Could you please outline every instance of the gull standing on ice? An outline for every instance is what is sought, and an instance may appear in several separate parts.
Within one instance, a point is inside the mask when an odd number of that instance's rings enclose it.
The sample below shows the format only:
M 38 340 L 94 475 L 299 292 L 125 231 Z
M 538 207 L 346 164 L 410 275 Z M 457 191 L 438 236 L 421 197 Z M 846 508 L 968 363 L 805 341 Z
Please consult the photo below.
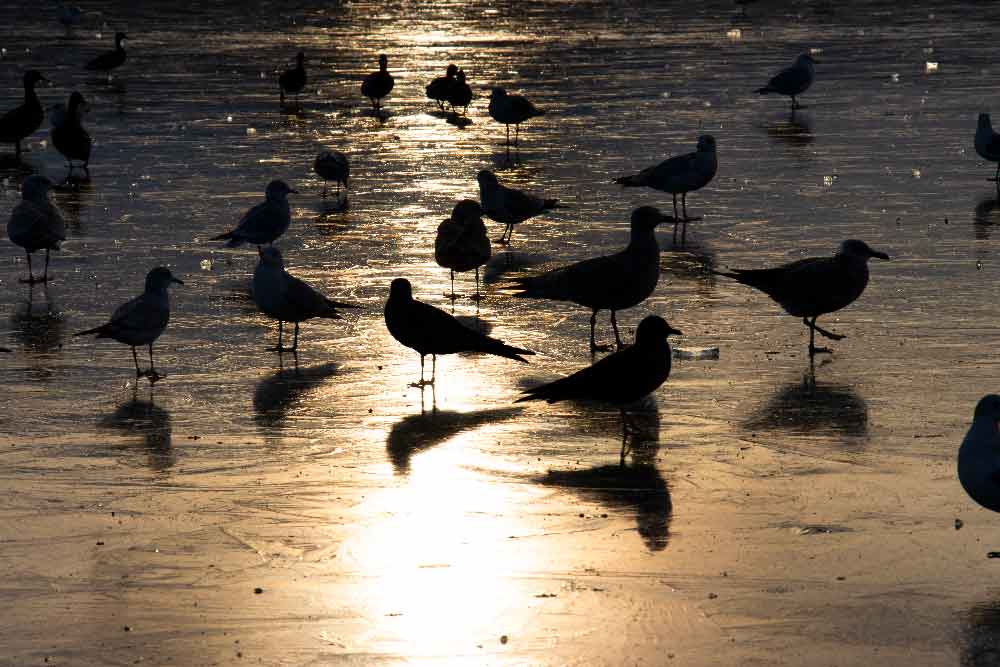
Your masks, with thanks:
M 114 312 L 108 322 L 100 326 L 76 333 L 73 336 L 96 334 L 97 338 L 111 338 L 116 341 L 131 346 L 136 370 L 136 378 L 147 376 L 152 384 L 166 376 L 156 372 L 153 361 L 153 343 L 164 331 L 169 321 L 170 309 L 167 289 L 171 283 L 184 284 L 165 267 L 156 267 L 149 272 L 146 278 L 144 293 L 120 306 Z M 136 351 L 136 346 L 148 345 L 150 368 L 146 371 L 140 371 Z
M 279 77 L 279 86 L 280 104 L 284 106 L 286 93 L 294 94 L 296 106 L 299 106 L 299 100 L 298 95 L 304 88 L 307 82 L 307 77 L 304 65 L 305 56 L 303 51 L 299 51 L 296 57 L 296 67 L 282 72 Z
M 450 63 L 447 67 L 445 76 L 433 79 L 425 88 L 426 96 L 436 102 L 440 110 L 444 111 L 444 102 L 448 101 L 458 70 L 457 66 Z
M 336 308 L 358 308 L 359 306 L 347 303 L 337 302 L 327 298 L 306 283 L 285 271 L 281 253 L 277 248 L 270 246 L 259 251 L 259 261 L 254 273 L 252 284 L 253 298 L 259 309 L 265 314 L 279 322 L 279 334 L 277 346 L 269 349 L 273 351 L 281 352 L 285 351 L 296 352 L 299 329 L 299 323 L 314 318 L 341 319 Z M 283 322 L 294 322 L 294 335 L 292 348 L 286 348 L 282 346 Z
M 960 483 L 969 496 L 977 503 L 985 508 L 1000 513 L 1000 430 L 1000 395 L 985 395 L 976 406 L 972 424 L 962 442 L 958 453 L 957 470 Z
M 595 341 L 595 329 L 597 312 L 606 309 L 611 311 L 610 319 L 618 348 L 622 347 L 615 312 L 638 305 L 653 293 L 660 277 L 660 251 L 654 232 L 656 226 L 664 222 L 673 222 L 674 218 L 664 215 L 654 207 L 644 206 L 634 210 L 631 216 L 629 245 L 623 250 L 612 255 L 593 258 L 549 271 L 540 275 L 514 279 L 521 289 L 515 296 L 529 298 L 542 298 L 573 302 L 591 309 L 590 328 L 590 348 L 592 352 L 611 350 L 610 346 L 598 346 Z
M 672 352 L 667 336 L 682 334 L 673 328 L 662 318 L 656 315 L 649 315 L 641 321 L 636 331 L 634 344 L 626 347 L 567 377 L 526 390 L 523 397 L 514 402 L 542 400 L 552 403 L 564 400 L 594 400 L 608 402 L 620 408 L 623 426 L 622 463 L 626 454 L 626 444 L 629 431 L 636 429 L 626 413 L 626 406 L 654 391 L 668 379 L 670 373 Z
M 21 105 L 4 114 L 0 119 L 0 143 L 13 143 L 15 147 L 15 159 L 19 160 L 22 152 L 21 141 L 28 137 L 40 127 L 44 118 L 44 110 L 35 91 L 36 84 L 41 81 L 48 81 L 36 70 L 28 70 L 23 74 L 24 101 Z
M 637 174 L 618 178 L 614 182 L 625 187 L 647 187 L 672 194 L 673 199 L 674 223 L 674 240 L 676 241 L 677 222 L 684 222 L 682 241 L 686 236 L 686 222 L 700 219 L 689 217 L 686 210 L 686 193 L 700 189 L 711 182 L 716 173 L 718 164 L 715 139 L 710 135 L 703 135 L 698 138 L 696 151 L 667 159 L 659 164 L 645 169 Z M 677 200 L 680 193 L 683 218 L 678 218 Z
M 559 204 L 557 199 L 544 199 L 519 190 L 501 185 L 493 172 L 483 169 L 477 175 L 480 192 L 480 199 L 484 214 L 492 219 L 506 225 L 505 231 L 498 242 L 506 245 L 510 243 L 514 225 L 552 209 L 568 207 Z
M 809 53 L 803 53 L 797 57 L 794 63 L 771 78 L 767 85 L 757 90 L 759 94 L 777 93 L 791 97 L 792 105 L 792 110 L 802 108 L 797 102 L 795 98 L 806 91 L 813 83 L 815 76 L 815 67 L 817 63 Z
M 371 100 L 374 109 L 376 113 L 382 109 L 381 100 L 389 94 L 394 86 L 394 78 L 387 70 L 387 56 L 383 54 L 379 56 L 379 71 L 371 73 L 364 77 L 361 89 L 363 95 Z
M 441 266 L 451 270 L 451 294 L 445 295 L 454 300 L 457 296 L 454 291 L 454 271 L 463 272 L 475 269 L 476 275 L 476 294 L 470 298 L 477 301 L 481 299 L 479 288 L 479 267 L 487 263 L 491 257 L 492 251 L 485 225 L 481 218 L 483 211 L 478 202 L 466 199 L 461 201 L 454 207 L 451 217 L 441 222 L 438 228 L 435 243 L 435 261 Z
M 127 35 L 122 32 L 116 32 L 115 37 L 115 49 L 103 53 L 93 59 L 85 65 L 85 69 L 105 72 L 107 77 L 107 82 L 111 83 L 112 71 L 120 66 L 125 62 L 127 55 L 122 43 L 127 40 Z
M 29 278 L 20 280 L 31 284 L 38 282 L 48 282 L 49 250 L 59 250 L 61 242 L 65 240 L 65 222 L 59 208 L 50 200 L 49 193 L 54 183 L 41 175 L 31 175 L 22 184 L 22 201 L 13 209 L 7 229 L 10 240 L 25 249 L 29 271 Z M 45 249 L 45 265 L 43 276 L 37 279 L 32 274 L 31 253 Z
M 259 250 L 261 245 L 272 243 L 287 231 L 291 221 L 290 206 L 286 198 L 289 193 L 298 194 L 298 191 L 291 188 L 282 180 L 273 180 L 268 185 L 265 192 L 266 200 L 247 211 L 234 230 L 211 238 L 210 240 L 227 240 L 226 247 L 238 247 L 246 243 L 256 244 Z
M 421 380 L 409 386 L 422 387 L 435 384 L 436 356 L 464 352 L 478 352 L 495 355 L 527 363 L 521 355 L 534 355 L 531 351 L 514 347 L 466 327 L 451 315 L 442 310 L 414 299 L 410 282 L 402 277 L 392 280 L 389 297 L 384 308 L 385 323 L 391 335 L 400 343 L 420 353 L 421 367 Z M 424 380 L 424 359 L 429 353 L 432 357 L 432 378 L 428 381 Z
M 66 178 L 70 179 L 75 168 L 74 161 L 82 162 L 82 167 L 89 178 L 89 162 L 93 143 L 89 134 L 82 125 L 83 113 L 90 108 L 80 92 L 74 91 L 70 96 L 65 114 L 58 110 L 53 113 L 50 135 L 53 145 L 67 160 L 69 171 Z
M 838 311 L 854 302 L 864 292 L 869 280 L 868 260 L 873 257 L 889 261 L 887 253 L 875 251 L 861 240 L 845 240 L 840 245 L 838 252 L 832 257 L 807 258 L 769 269 L 739 270 L 713 273 L 735 279 L 741 283 L 761 290 L 774 300 L 790 315 L 802 318 L 810 333 L 809 346 L 810 355 L 832 352 L 826 348 L 816 348 L 814 344 L 815 332 L 831 340 L 842 340 L 845 336 L 823 330 L 816 323 L 818 316 Z
M 327 195 L 327 182 L 332 181 L 337 182 L 337 198 L 340 199 L 340 190 L 342 184 L 345 190 L 345 203 L 350 173 L 350 167 L 348 159 L 344 153 L 334 150 L 327 150 L 319 154 L 314 163 L 314 172 L 324 179 L 323 197 Z
M 523 96 L 519 95 L 509 95 L 504 88 L 496 87 L 492 89 L 488 110 L 489 115 L 497 122 L 505 124 L 506 128 L 506 146 L 510 146 L 509 128 L 510 124 L 515 124 L 515 140 L 514 145 L 518 146 L 519 125 L 529 119 L 538 116 L 544 115 L 545 112 L 536 108 L 533 103 Z
M 1000 136 L 993 129 L 991 123 L 990 115 L 986 113 L 980 113 L 978 117 L 978 123 L 975 135 L 974 146 L 977 154 L 988 161 L 997 162 L 997 170 L 993 179 L 989 180 L 996 182 L 998 190 L 1000 192 Z

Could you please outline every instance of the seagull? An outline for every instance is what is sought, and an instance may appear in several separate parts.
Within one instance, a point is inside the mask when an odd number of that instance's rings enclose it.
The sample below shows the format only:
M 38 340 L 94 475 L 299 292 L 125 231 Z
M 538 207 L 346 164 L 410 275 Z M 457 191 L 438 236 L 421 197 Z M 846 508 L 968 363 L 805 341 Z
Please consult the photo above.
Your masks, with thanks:
M 488 110 L 489 114 L 495 121 L 506 125 L 506 146 L 510 147 L 509 128 L 511 124 L 515 124 L 515 146 L 518 146 L 519 125 L 529 119 L 538 116 L 544 115 L 544 111 L 538 109 L 526 97 L 519 95 L 509 95 L 504 88 L 496 87 L 492 89 Z
M 447 100 L 452 107 L 453 111 L 459 106 L 463 106 L 463 116 L 467 114 L 467 109 L 472 100 L 473 96 L 472 89 L 466 82 L 466 75 L 464 71 L 460 69 L 456 75 L 455 81 L 450 90 Z
M 290 193 L 298 194 L 298 191 L 291 188 L 282 180 L 272 180 L 265 190 L 266 200 L 248 210 L 234 230 L 211 238 L 210 240 L 227 240 L 226 247 L 238 247 L 246 243 L 254 243 L 259 247 L 264 244 L 270 244 L 287 231 L 291 221 L 290 207 L 286 197 Z
M 846 337 L 822 329 L 815 323 L 818 316 L 837 311 L 853 303 L 864 292 L 869 280 L 868 259 L 873 257 L 889 261 L 887 253 L 875 251 L 861 240 L 845 240 L 840 245 L 838 252 L 832 257 L 806 258 L 770 269 L 740 270 L 713 273 L 735 279 L 741 283 L 763 291 L 780 305 L 788 314 L 801 318 L 810 331 L 809 351 L 811 356 L 817 353 L 831 353 L 828 348 L 816 348 L 814 344 L 815 332 L 831 340 L 840 340 Z
M 521 355 L 534 355 L 532 351 L 509 346 L 500 341 L 466 327 L 451 315 L 442 310 L 414 299 L 410 282 L 402 277 L 392 280 L 389 297 L 384 308 L 384 318 L 390 334 L 400 343 L 417 351 L 421 360 L 421 378 L 419 382 L 409 385 L 422 388 L 435 383 L 436 365 L 436 356 L 462 352 L 478 352 L 495 355 L 527 363 Z M 430 380 L 424 381 L 424 359 L 429 353 L 432 357 L 432 376 Z
M 131 346 L 136 369 L 136 377 L 148 376 L 151 384 L 167 376 L 157 373 L 153 361 L 153 343 L 164 331 L 169 321 L 170 309 L 167 288 L 171 283 L 184 284 L 165 267 L 156 267 L 147 274 L 144 293 L 116 308 L 108 322 L 100 326 L 76 333 L 73 336 L 96 334 L 97 338 L 111 338 L 118 342 Z M 148 345 L 150 368 L 146 371 L 140 371 L 136 351 L 136 346 Z
M 115 37 L 115 49 L 103 53 L 90 61 L 85 65 L 85 69 L 105 72 L 107 76 L 107 82 L 110 83 L 111 79 L 111 72 L 120 66 L 125 62 L 127 55 L 122 43 L 127 39 L 127 35 L 122 32 L 116 32 Z
M 559 204 L 557 199 L 544 199 L 516 189 L 506 187 L 500 184 L 494 173 L 485 169 L 478 172 L 477 176 L 480 192 L 480 200 L 484 213 L 492 219 L 506 225 L 504 233 L 498 243 L 509 245 L 514 226 L 530 218 L 552 209 L 568 207 Z
M 1000 190 L 1000 136 L 992 128 L 990 115 L 986 113 L 980 113 L 978 117 L 978 123 L 975 135 L 974 146 L 977 153 L 983 158 L 989 161 L 997 162 L 997 171 L 992 181 L 996 181 L 998 190 Z
M 594 400 L 608 402 L 618 407 L 621 413 L 623 426 L 622 464 L 626 453 L 626 439 L 630 429 L 634 432 L 635 428 L 628 416 L 626 406 L 654 391 L 668 379 L 670 373 L 672 352 L 667 338 L 672 334 L 681 335 L 680 331 L 671 327 L 664 319 L 656 315 L 649 315 L 641 321 L 636 331 L 634 344 L 626 347 L 567 377 L 526 390 L 523 396 L 514 402 L 542 400 L 552 403 L 564 400 Z
M 333 150 L 327 150 L 319 154 L 314 163 L 314 172 L 324 179 L 324 189 L 323 194 L 325 198 L 327 191 L 327 181 L 337 181 L 337 197 L 340 198 L 340 189 L 342 184 L 345 189 L 345 201 L 350 171 L 350 167 L 348 159 L 344 153 Z
M 299 51 L 296 57 L 296 67 L 282 72 L 279 77 L 279 82 L 280 102 L 283 106 L 285 102 L 285 92 L 290 93 L 295 95 L 297 106 L 299 103 L 298 96 L 305 86 L 307 81 L 306 71 L 304 67 L 305 56 L 303 51 Z
M 457 66 L 453 64 L 448 64 L 446 71 L 446 75 L 442 77 L 437 77 L 430 82 L 425 88 L 426 96 L 436 102 L 440 110 L 444 111 L 444 102 L 448 101 L 451 91 L 455 84 L 455 80 L 458 70 Z
M 962 442 L 958 453 L 957 470 L 960 483 L 969 496 L 977 503 L 985 508 L 1000 513 L 1000 430 L 1000 395 L 985 395 L 976 406 L 972 424 Z
M 38 82 L 47 80 L 38 70 L 27 70 L 23 76 L 24 100 L 23 104 L 4 114 L 0 119 L 0 143 L 13 143 L 15 147 L 15 159 L 19 160 L 22 152 L 21 141 L 36 131 L 42 124 L 44 117 L 44 110 L 34 88 Z
M 689 217 L 686 210 L 686 193 L 705 187 L 714 177 L 718 167 L 715 138 L 710 135 L 703 135 L 698 138 L 697 147 L 695 152 L 669 158 L 657 165 L 645 169 L 637 174 L 618 178 L 614 182 L 625 187 L 648 187 L 672 194 L 675 224 L 673 237 L 676 241 L 676 222 L 684 222 L 684 235 L 686 235 L 686 222 L 699 219 Z M 680 193 L 683 217 L 678 219 L 677 200 Z
M 50 200 L 49 193 L 54 183 L 47 178 L 39 175 L 33 175 L 25 179 L 22 188 L 22 201 L 13 209 L 7 229 L 10 240 L 25 249 L 29 271 L 29 278 L 20 280 L 31 284 L 48 281 L 49 251 L 60 249 L 60 243 L 65 240 L 65 222 L 59 208 Z M 31 254 L 45 248 L 46 255 L 43 276 L 37 279 L 32 275 Z
M 80 92 L 74 91 L 70 96 L 65 113 L 54 113 L 53 118 L 53 126 L 50 133 L 53 146 L 67 159 L 69 169 L 68 180 L 74 169 L 74 161 L 80 161 L 85 172 L 89 177 L 89 162 L 92 146 L 92 140 L 89 134 L 82 126 L 82 114 L 90 108 Z
M 454 300 L 458 297 L 454 292 L 454 271 L 463 272 L 476 269 L 476 294 L 470 298 L 477 301 L 481 299 L 479 288 L 479 267 L 485 265 L 491 257 L 492 251 L 486 228 L 481 218 L 483 212 L 478 202 L 466 199 L 461 201 L 454 207 L 451 217 L 441 222 L 438 228 L 435 243 L 435 261 L 441 266 L 451 270 L 451 295 L 445 295 Z
M 341 319 L 336 308 L 359 308 L 357 305 L 338 302 L 328 299 L 306 283 L 285 271 L 281 252 L 272 246 L 259 250 L 259 260 L 253 276 L 252 288 L 254 301 L 262 312 L 270 317 L 279 321 L 279 335 L 277 347 L 268 349 L 279 352 L 287 351 L 296 352 L 299 329 L 299 323 L 314 318 Z M 294 335 L 292 348 L 286 348 L 282 346 L 283 322 L 294 322 Z
M 590 352 L 611 350 L 610 346 L 595 343 L 595 329 L 597 313 L 604 308 L 611 311 L 610 319 L 618 348 L 622 347 L 615 311 L 627 309 L 639 304 L 653 293 L 660 275 L 660 253 L 654 230 L 661 222 L 673 222 L 674 218 L 662 214 L 654 207 L 644 206 L 634 210 L 631 216 L 629 244 L 624 250 L 614 254 L 585 260 L 535 276 L 516 278 L 517 287 L 523 289 L 514 296 L 528 298 L 543 298 L 573 302 L 591 309 L 590 328 Z
M 394 78 L 387 72 L 387 56 L 383 54 L 379 58 L 379 62 L 380 68 L 378 72 L 374 72 L 364 77 L 361 89 L 363 95 L 371 100 L 374 109 L 377 113 L 381 108 L 381 100 L 388 95 L 393 88 L 394 84 Z
M 803 53 L 797 57 L 793 65 L 784 69 L 772 78 L 767 85 L 757 90 L 759 94 L 776 93 L 792 97 L 792 110 L 802 108 L 797 102 L 795 98 L 806 91 L 813 83 L 815 76 L 815 67 L 817 63 L 809 53 Z

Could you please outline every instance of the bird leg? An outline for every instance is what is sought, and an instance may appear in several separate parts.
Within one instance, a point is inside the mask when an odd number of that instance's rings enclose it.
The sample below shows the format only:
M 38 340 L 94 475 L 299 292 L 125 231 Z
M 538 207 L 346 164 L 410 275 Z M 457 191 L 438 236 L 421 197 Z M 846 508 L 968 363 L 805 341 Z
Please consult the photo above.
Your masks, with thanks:
M 430 385 L 433 387 L 434 381 L 434 372 L 432 369 L 432 377 L 429 381 L 424 379 L 425 354 L 420 354 L 421 369 L 421 373 L 419 382 L 409 384 L 410 387 L 419 388 L 422 390 L 425 386 Z M 436 366 L 436 355 L 432 355 L 432 360 Z
M 616 311 L 611 309 L 611 313 L 610 320 L 612 325 L 616 340 L 616 345 L 617 349 L 621 349 L 623 344 L 619 332 L 616 319 Z
M 24 283 L 31 285 L 42 281 L 35 281 L 32 270 L 31 253 L 26 250 L 26 254 L 29 271 L 29 279 L 19 279 L 19 282 Z
M 509 124 L 505 124 L 506 128 L 506 145 L 508 148 L 508 155 L 509 153 L 510 140 L 509 133 Z
M 295 321 L 294 326 L 293 345 L 289 350 L 294 353 L 297 351 L 297 340 L 299 333 L 299 323 Z
M 42 280 L 43 283 L 47 283 L 48 280 L 47 273 L 49 265 L 50 254 L 50 250 L 46 248 L 46 252 L 44 270 Z
M 823 336 L 829 339 L 837 341 L 844 339 L 845 335 L 837 334 L 823 329 L 816 324 L 816 317 L 814 317 L 812 321 L 811 327 Z
M 470 296 L 470 299 L 477 302 L 483 298 L 480 292 L 480 288 L 479 269 L 478 266 L 475 270 L 476 291 L 474 295 Z
M 279 332 L 278 341 L 277 345 L 272 347 L 266 348 L 266 351 L 274 351 L 279 353 L 286 351 L 294 351 L 294 347 L 292 348 L 285 348 L 283 345 L 283 321 L 279 319 Z
M 150 367 L 146 374 L 148 377 L 151 385 L 161 379 L 167 377 L 158 373 L 155 369 L 153 358 L 153 347 L 152 343 L 148 343 L 148 348 L 150 364 Z
M 459 295 L 456 294 L 454 288 L 454 271 L 453 268 L 450 272 L 451 290 L 449 294 L 443 295 L 453 301 L 457 299 Z
M 807 318 L 803 318 L 803 321 L 810 330 L 809 350 L 810 358 L 816 354 L 823 353 L 830 354 L 833 352 L 829 348 L 821 347 L 819 348 L 815 346 L 815 332 L 818 330 L 822 331 L 815 324 L 815 316 L 811 321 Z M 830 332 L 823 332 L 824 336 Z
M 689 217 L 689 216 L 686 210 L 686 193 L 682 193 L 681 197 L 682 199 L 682 206 L 683 220 L 685 223 L 691 221 L 696 221 L 701 219 L 701 217 Z M 686 232 L 686 226 L 685 229 Z
M 608 351 L 611 349 L 609 345 L 597 345 L 595 339 L 595 335 L 596 319 L 598 311 L 594 309 L 590 321 L 590 347 L 592 354 L 597 352 Z
M 136 372 L 136 377 L 137 379 L 146 374 L 140 370 L 137 357 L 136 348 L 135 346 L 131 346 L 132 351 L 133 355 Z
M 515 140 L 514 145 L 517 146 L 519 145 L 519 124 L 515 124 Z
M 791 107 L 793 110 L 801 108 L 800 107 L 795 99 L 795 95 L 791 96 L 792 103 L 792 107 Z

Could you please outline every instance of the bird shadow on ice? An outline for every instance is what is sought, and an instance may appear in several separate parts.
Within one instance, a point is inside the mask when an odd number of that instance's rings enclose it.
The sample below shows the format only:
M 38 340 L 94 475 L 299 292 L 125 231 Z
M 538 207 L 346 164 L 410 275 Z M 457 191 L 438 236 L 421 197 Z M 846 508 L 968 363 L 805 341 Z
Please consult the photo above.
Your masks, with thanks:
M 478 429 L 483 425 L 498 423 L 514 417 L 522 412 L 523 408 L 515 407 L 482 410 L 462 413 L 454 411 L 437 410 L 436 408 L 402 418 L 391 427 L 386 440 L 386 450 L 395 473 L 404 476 L 409 474 L 411 458 L 415 454 L 432 448 L 443 443 L 460 434 Z
M 253 395 L 254 421 L 260 426 L 267 428 L 283 426 L 295 407 L 306 394 L 313 390 L 338 372 L 338 364 L 328 363 L 305 367 L 298 367 L 297 355 L 293 355 L 296 361 L 292 367 L 283 367 L 258 382 Z
M 994 667 L 1000 664 L 1000 599 L 977 603 L 967 610 L 959 622 L 961 629 L 960 666 L 965 667 Z
M 65 217 L 70 228 L 75 232 L 81 231 L 81 213 L 89 204 L 89 200 L 93 197 L 94 191 L 92 184 L 88 181 L 78 181 L 74 180 L 62 182 L 53 188 L 56 194 L 56 200 Z
M 700 285 L 714 286 L 716 282 L 716 277 L 712 272 L 716 267 L 716 255 L 714 251 L 695 242 L 690 241 L 684 244 L 676 243 L 665 244 L 661 257 L 661 274 L 665 274 L 683 281 L 696 282 Z
M 50 296 L 47 285 L 44 284 L 40 287 L 33 285 L 28 286 L 27 297 L 16 304 L 11 320 L 13 338 L 31 352 L 45 353 L 57 350 L 61 347 L 65 328 L 65 319 Z M 36 290 L 41 294 L 41 298 L 36 300 Z
M 1000 206 L 1000 200 L 994 197 L 980 201 L 974 209 L 973 228 L 974 240 L 986 240 L 990 239 L 993 228 L 1000 220 L 1000 215 L 996 214 Z
M 517 272 L 536 267 L 551 261 L 552 257 L 547 255 L 530 253 L 516 250 L 505 250 L 505 251 L 494 254 L 484 267 L 482 281 L 486 285 L 493 284 L 503 279 L 506 274 Z
M 781 142 L 791 146 L 806 146 L 815 141 L 813 117 L 809 114 L 799 110 L 786 113 L 779 118 L 772 118 L 765 127 L 768 137 L 776 142 Z
M 118 431 L 124 435 L 140 437 L 149 468 L 157 472 L 165 472 L 176 464 L 176 454 L 172 446 L 171 414 L 168 410 L 153 403 L 151 390 L 149 400 L 142 400 L 134 393 L 131 400 L 118 406 L 112 413 L 102 418 L 98 423 L 99 427 Z

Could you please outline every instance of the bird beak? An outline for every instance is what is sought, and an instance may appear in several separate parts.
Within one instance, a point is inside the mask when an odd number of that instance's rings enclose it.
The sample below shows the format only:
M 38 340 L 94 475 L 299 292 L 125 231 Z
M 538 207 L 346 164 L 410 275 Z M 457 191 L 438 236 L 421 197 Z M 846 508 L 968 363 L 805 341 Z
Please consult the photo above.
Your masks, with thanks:
M 674 223 L 678 221 L 671 215 L 662 215 L 658 223 Z
M 170 281 L 181 285 L 185 284 L 181 280 L 174 277 L 172 277 Z
M 890 259 L 889 255 L 885 253 L 872 250 L 870 253 L 871 256 L 884 260 L 888 260 Z
M 668 336 L 672 334 L 675 335 L 683 335 L 683 333 L 679 330 L 672 327 L 671 328 L 668 324 L 667 334 Z
M 299 191 L 295 189 L 289 189 L 289 193 L 298 194 L 299 194 Z

